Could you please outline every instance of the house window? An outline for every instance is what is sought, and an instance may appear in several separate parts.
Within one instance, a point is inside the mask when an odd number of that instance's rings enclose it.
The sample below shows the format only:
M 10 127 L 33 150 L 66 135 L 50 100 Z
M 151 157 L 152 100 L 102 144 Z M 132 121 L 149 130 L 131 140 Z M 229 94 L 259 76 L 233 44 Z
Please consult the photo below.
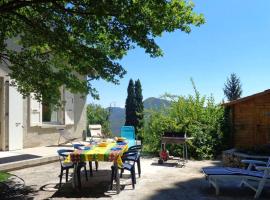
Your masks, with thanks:
M 64 120 L 61 120 L 61 116 L 64 116 L 62 115 L 61 114 L 61 109 L 54 108 L 52 105 L 46 104 L 43 103 L 42 106 L 42 122 L 44 123 L 61 124 L 61 122 Z
M 43 103 L 43 104 L 35 100 L 34 96 L 32 93 L 29 99 L 29 113 L 30 127 L 41 126 L 45 125 L 47 128 L 47 125 L 74 125 L 74 94 L 73 94 L 67 90 L 63 89 L 61 92 L 61 99 L 63 103 L 63 107 L 59 108 L 55 108 L 52 105 Z

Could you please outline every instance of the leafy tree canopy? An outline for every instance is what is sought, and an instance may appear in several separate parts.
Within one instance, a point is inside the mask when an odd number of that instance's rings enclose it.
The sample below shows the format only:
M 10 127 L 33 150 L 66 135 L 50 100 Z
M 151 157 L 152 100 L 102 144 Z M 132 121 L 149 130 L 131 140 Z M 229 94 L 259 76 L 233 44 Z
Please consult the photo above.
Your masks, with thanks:
M 118 62 L 128 51 L 137 45 L 144 49 L 152 57 L 162 56 L 162 51 L 156 43 L 154 39 L 164 32 L 172 32 L 178 29 L 189 34 L 192 25 L 198 26 L 204 23 L 204 18 L 201 14 L 197 14 L 193 11 L 194 3 L 184 0 L 87 0 L 0 0 L 0 61 L 11 69 L 10 76 L 15 82 L 19 90 L 24 96 L 28 96 L 30 92 L 34 92 L 37 98 L 47 102 L 54 103 L 58 102 L 60 94 L 59 88 L 62 84 L 75 93 L 90 94 L 94 97 L 98 97 L 97 92 L 91 84 L 94 79 L 102 79 L 117 84 L 119 79 L 127 72 Z M 21 49 L 17 51 L 7 45 L 8 38 L 20 45 Z M 88 79 L 79 79 L 84 76 Z
M 240 78 L 239 79 L 235 73 L 232 73 L 228 79 L 227 77 L 227 83 L 226 81 L 225 86 L 223 90 L 225 95 L 229 101 L 235 100 L 241 97 L 242 91 L 242 87 L 241 83 Z

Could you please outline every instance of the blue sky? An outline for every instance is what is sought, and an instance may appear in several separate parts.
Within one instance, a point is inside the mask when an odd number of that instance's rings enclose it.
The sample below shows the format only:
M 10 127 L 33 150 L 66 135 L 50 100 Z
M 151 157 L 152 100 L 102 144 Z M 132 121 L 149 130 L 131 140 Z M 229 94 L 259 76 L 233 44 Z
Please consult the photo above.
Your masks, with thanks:
M 151 97 L 158 97 L 162 95 L 166 92 L 171 94 L 182 95 L 192 94 L 193 91 L 190 79 L 192 77 L 199 91 L 203 95 L 213 95 L 217 103 L 221 101 L 224 97 L 222 89 L 227 77 L 234 72 L 240 77 L 242 84 L 243 96 L 250 95 L 270 88 L 270 0 L 204 0 L 206 1 L 195 0 L 195 11 L 204 14 L 206 19 L 206 23 L 200 27 L 194 27 L 191 33 L 187 34 L 179 31 L 172 33 L 164 33 L 161 38 L 157 38 L 157 42 L 164 51 L 164 56 L 159 58 L 150 58 L 148 54 L 145 54 L 143 49 L 137 48 L 129 52 L 127 56 L 122 59 L 121 63 L 127 71 L 126 76 L 120 80 L 120 85 L 116 85 L 103 81 L 97 81 L 93 82 L 93 86 L 99 91 L 100 98 L 99 102 L 88 96 L 87 102 L 100 104 L 104 107 L 113 106 L 124 107 L 127 94 L 127 88 L 130 77 L 134 80 L 140 79 L 142 86 L 144 99 Z

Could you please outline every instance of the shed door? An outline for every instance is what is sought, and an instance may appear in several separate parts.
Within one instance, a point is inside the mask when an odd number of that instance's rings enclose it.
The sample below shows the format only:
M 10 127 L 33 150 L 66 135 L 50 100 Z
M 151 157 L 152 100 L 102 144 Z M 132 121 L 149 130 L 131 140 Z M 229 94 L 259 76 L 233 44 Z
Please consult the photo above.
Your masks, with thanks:
M 256 111 L 256 117 L 257 115 L 256 124 L 256 132 L 255 130 L 256 137 L 255 135 L 256 140 L 256 144 L 263 144 L 270 143 L 270 105 L 265 105 L 263 106 L 257 106 Z
M 9 150 L 15 150 L 22 149 L 23 147 L 23 100 L 22 95 L 18 92 L 16 88 L 14 87 L 9 86 L 9 113 L 9 132 L 8 130 L 9 136 Z

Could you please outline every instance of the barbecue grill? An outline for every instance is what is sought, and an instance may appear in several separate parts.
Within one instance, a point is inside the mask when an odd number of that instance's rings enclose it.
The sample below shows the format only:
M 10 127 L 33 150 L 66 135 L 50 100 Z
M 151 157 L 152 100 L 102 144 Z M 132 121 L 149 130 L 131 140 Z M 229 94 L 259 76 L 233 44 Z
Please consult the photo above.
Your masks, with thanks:
M 188 154 L 187 145 L 187 141 L 193 139 L 193 137 L 188 137 L 187 138 L 186 133 L 180 132 L 164 132 L 162 137 L 161 138 L 161 151 L 163 151 L 167 152 L 166 148 L 166 144 L 182 144 L 183 146 L 183 153 L 182 158 L 183 156 L 183 160 L 182 164 L 180 158 L 179 160 L 179 164 L 183 166 L 185 165 L 185 164 L 188 160 Z M 164 161 L 168 160 L 161 157 L 160 156 L 159 162 L 161 165 Z

